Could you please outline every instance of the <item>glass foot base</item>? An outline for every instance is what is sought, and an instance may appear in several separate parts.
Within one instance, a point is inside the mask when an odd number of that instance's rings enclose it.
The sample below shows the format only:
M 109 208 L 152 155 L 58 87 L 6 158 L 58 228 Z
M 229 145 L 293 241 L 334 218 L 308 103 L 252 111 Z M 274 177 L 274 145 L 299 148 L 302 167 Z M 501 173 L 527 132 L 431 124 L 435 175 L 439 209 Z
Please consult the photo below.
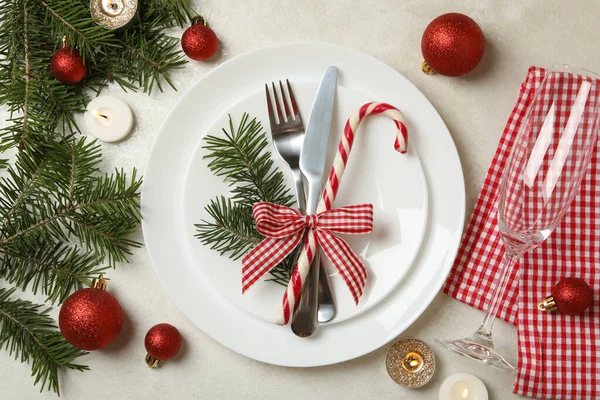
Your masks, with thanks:
M 493 368 L 505 371 L 514 371 L 517 369 L 501 356 L 495 349 L 491 341 L 477 340 L 473 338 L 464 338 L 466 339 L 450 340 L 446 341 L 436 340 L 437 343 L 449 350 L 476 361 L 482 362 Z

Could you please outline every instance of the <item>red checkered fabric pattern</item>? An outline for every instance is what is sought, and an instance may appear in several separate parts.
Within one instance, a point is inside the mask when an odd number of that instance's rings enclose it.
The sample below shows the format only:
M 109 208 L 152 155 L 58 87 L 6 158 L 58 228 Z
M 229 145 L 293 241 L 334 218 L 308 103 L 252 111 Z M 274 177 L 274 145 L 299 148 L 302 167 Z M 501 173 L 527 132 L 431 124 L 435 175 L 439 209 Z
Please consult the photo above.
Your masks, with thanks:
M 512 273 L 498 312 L 499 317 L 518 327 L 519 362 L 514 392 L 524 396 L 546 399 L 600 399 L 600 163 L 597 150 L 592 158 L 591 166 L 582 183 L 579 192 L 558 227 L 542 245 L 526 253 Z M 522 87 L 519 98 L 510 116 L 476 202 L 472 215 L 464 234 L 454 266 L 443 288 L 445 293 L 482 311 L 491 299 L 495 277 L 500 275 L 499 268 L 504 250 L 498 230 L 498 202 L 501 176 L 521 123 L 537 89 L 545 77 L 546 71 L 532 66 Z M 559 280 L 568 276 L 580 277 L 590 284 L 595 294 L 593 306 L 580 316 L 543 313 L 537 310 L 537 304 L 550 293 Z M 565 75 L 554 83 L 567 90 L 573 82 Z M 527 207 L 535 207 L 535 199 L 529 199 L 522 203 Z M 563 118 L 561 107 L 556 113 Z
M 291 208 L 267 202 L 259 202 L 252 207 L 257 229 L 265 238 L 242 259 L 242 293 L 248 289 L 267 272 L 278 264 L 298 246 L 306 234 L 305 246 L 312 242 L 317 244 L 343 277 L 357 304 L 362 294 L 367 278 L 367 271 L 363 264 L 345 241 L 334 234 L 363 234 L 370 233 L 373 228 L 373 208 L 372 204 L 353 205 L 324 211 L 313 215 L 303 215 Z

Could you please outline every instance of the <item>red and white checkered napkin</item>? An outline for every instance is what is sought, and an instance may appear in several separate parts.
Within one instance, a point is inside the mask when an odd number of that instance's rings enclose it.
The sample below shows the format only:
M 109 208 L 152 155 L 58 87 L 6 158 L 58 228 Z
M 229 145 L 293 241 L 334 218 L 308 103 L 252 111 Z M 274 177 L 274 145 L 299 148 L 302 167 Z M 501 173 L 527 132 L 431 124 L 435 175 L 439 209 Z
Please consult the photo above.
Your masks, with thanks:
M 556 231 L 539 247 L 525 254 L 512 276 L 499 311 L 499 317 L 518 326 L 519 360 L 517 380 L 514 387 L 514 393 L 537 398 L 564 399 L 600 399 L 600 162 L 597 151 L 578 195 Z M 545 69 L 531 67 L 526 80 L 522 85 L 520 96 L 506 126 L 486 177 L 464 236 L 453 268 L 443 290 L 451 296 L 482 310 L 492 297 L 492 286 L 503 255 L 503 247 L 497 227 L 499 186 L 502 172 L 526 110 L 545 74 Z M 537 304 L 550 293 L 560 279 L 569 276 L 580 277 L 590 284 L 595 294 L 593 306 L 580 316 L 569 316 L 556 313 L 550 314 L 538 311 Z M 561 83 L 569 85 L 568 75 Z

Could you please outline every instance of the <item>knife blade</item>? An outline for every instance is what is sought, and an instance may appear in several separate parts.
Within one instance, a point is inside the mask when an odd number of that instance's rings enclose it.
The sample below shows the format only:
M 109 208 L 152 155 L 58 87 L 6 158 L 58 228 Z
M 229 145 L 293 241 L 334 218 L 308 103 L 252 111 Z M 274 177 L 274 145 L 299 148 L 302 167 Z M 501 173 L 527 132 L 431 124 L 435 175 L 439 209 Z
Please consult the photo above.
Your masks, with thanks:
M 305 136 L 300 158 L 300 169 L 307 183 L 306 196 L 307 196 L 306 213 L 311 214 L 315 213 L 322 193 L 325 174 L 325 167 L 331 128 L 338 73 L 337 67 L 332 66 L 327 69 L 318 89 L 317 93 L 305 132 Z M 292 322 L 292 331 L 299 337 L 309 337 L 315 332 L 317 325 L 318 297 L 318 286 L 320 271 L 320 258 L 318 252 L 312 263 L 297 311 Z
M 325 166 L 332 121 L 334 102 L 337 85 L 338 68 L 334 66 L 332 66 L 327 69 L 318 89 L 317 93 L 305 132 L 305 136 L 300 158 L 300 168 L 308 184 L 307 195 L 307 214 L 315 213 L 323 187 L 323 180 L 325 173 Z

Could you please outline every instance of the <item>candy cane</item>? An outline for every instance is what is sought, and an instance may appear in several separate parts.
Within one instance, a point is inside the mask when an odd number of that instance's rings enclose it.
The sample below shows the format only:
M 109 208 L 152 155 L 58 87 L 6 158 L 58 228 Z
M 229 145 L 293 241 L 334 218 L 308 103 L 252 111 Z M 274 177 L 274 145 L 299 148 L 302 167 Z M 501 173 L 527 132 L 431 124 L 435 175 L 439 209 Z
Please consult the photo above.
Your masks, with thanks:
M 322 196 L 316 212 L 319 212 L 330 209 L 336 197 L 341 179 L 344 173 L 353 144 L 358 127 L 362 120 L 371 115 L 382 114 L 392 119 L 396 123 L 397 133 L 394 148 L 402 154 L 407 153 L 407 145 L 408 135 L 403 114 L 397 108 L 385 103 L 367 103 L 361 107 L 350 117 L 345 126 L 343 136 L 339 144 L 337 153 Z M 304 246 L 284 295 L 282 305 L 275 318 L 275 322 L 281 325 L 285 325 L 289 323 L 299 299 L 314 256 L 318 250 L 313 236 L 309 234 L 309 240 Z M 353 286 L 351 290 L 357 303 L 362 293 L 362 287 Z M 343 274 L 349 271 L 340 272 L 349 286 L 352 280 Z M 364 280 L 366 280 L 366 271 L 364 271 Z

